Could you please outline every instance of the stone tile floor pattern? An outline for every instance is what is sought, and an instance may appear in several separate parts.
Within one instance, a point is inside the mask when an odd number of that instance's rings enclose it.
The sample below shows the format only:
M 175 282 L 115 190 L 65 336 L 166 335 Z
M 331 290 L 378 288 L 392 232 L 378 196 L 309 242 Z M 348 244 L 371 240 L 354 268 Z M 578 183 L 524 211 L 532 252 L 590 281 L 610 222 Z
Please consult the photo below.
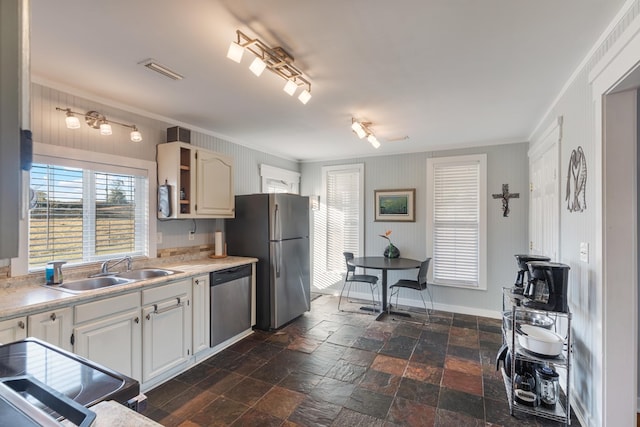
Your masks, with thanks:
M 495 357 L 501 343 L 500 320 L 436 311 L 427 319 L 423 312 L 411 308 L 411 318 L 389 315 L 377 322 L 373 316 L 358 310 L 359 303 L 346 304 L 345 311 L 337 311 L 337 297 L 324 295 L 312 300 L 312 310 L 280 330 L 272 332 L 258 331 L 175 378 L 148 392 L 148 407 L 144 415 L 166 426 L 194 427 L 199 426 L 388 426 L 558 426 L 564 424 L 520 413 L 510 416 L 504 384 L 500 372 L 496 372 Z M 571 425 L 580 426 L 574 416 Z

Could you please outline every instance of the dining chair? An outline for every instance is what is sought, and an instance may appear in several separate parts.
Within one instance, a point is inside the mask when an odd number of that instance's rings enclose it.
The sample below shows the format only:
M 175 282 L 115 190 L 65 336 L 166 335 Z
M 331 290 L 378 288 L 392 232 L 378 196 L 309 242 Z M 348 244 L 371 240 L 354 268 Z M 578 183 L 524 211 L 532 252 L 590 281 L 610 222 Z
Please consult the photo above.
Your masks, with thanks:
M 427 258 L 425 261 L 421 262 L 416 280 L 406 279 L 400 279 L 394 284 L 390 286 L 390 294 L 388 304 L 388 311 L 390 311 L 389 307 L 391 306 L 391 300 L 394 294 L 396 295 L 396 307 L 398 304 L 398 296 L 400 289 L 412 289 L 418 291 L 423 303 L 428 320 L 430 317 L 430 311 L 427 307 L 422 291 L 426 290 L 431 304 L 431 313 L 433 310 L 433 299 L 427 283 L 427 275 L 431 259 L 432 258 Z
M 374 291 L 378 294 L 378 288 L 377 284 L 378 280 L 377 276 L 365 274 L 355 274 L 356 267 L 348 262 L 354 258 L 354 254 L 350 252 L 344 252 L 345 262 L 346 263 L 347 271 L 339 299 L 338 310 L 340 310 L 340 306 L 345 289 L 348 283 L 347 295 L 346 297 L 348 301 L 352 283 L 356 282 L 367 283 L 370 287 L 372 298 L 372 305 L 374 310 L 379 303 L 375 300 Z

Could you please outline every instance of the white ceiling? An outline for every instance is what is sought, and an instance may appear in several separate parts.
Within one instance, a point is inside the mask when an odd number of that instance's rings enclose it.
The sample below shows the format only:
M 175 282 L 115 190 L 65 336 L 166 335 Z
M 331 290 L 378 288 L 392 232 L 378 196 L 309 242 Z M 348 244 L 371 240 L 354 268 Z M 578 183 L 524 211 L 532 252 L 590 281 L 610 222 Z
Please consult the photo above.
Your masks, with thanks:
M 225 138 L 243 145 L 301 161 L 423 151 L 453 147 L 526 141 L 570 76 L 622 6 L 625 0 L 258 0 L 55 0 L 32 0 L 32 74 L 34 81 L 121 105 Z M 236 29 L 288 51 L 312 82 L 312 98 L 306 106 L 281 91 L 285 81 L 266 71 L 259 79 L 249 72 L 250 54 L 239 64 L 225 58 L 230 41 L 234 41 Z M 377 150 L 350 131 L 351 117 L 370 122 L 382 146 Z M 150 57 L 185 76 L 183 81 L 172 81 L 137 64 Z

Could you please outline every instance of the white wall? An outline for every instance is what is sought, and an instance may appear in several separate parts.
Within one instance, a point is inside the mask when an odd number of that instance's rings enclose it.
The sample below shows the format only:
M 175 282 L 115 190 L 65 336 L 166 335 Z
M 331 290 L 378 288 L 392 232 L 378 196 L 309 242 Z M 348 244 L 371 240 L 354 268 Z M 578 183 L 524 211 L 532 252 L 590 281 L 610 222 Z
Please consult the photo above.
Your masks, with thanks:
M 545 128 L 558 116 L 563 116 L 563 134 L 561 146 L 561 189 L 564 193 L 569 157 L 573 149 L 582 146 L 587 160 L 588 174 L 586 198 L 587 209 L 580 213 L 567 211 L 566 204 L 561 203 L 560 234 L 560 261 L 571 266 L 569 292 L 570 306 L 573 313 L 573 386 L 574 408 L 585 425 L 630 425 L 619 420 L 634 420 L 633 408 L 628 408 L 624 411 L 606 411 L 604 400 L 628 400 L 627 385 L 620 384 L 616 395 L 606 395 L 603 379 L 607 373 L 605 368 L 609 362 L 605 356 L 606 351 L 616 352 L 616 347 L 604 348 L 605 325 L 607 321 L 603 305 L 607 292 L 602 276 L 603 260 L 599 251 L 604 231 L 602 227 L 603 195 L 595 190 L 603 189 L 602 176 L 601 118 L 594 105 L 598 104 L 592 81 L 594 70 L 602 73 L 603 62 L 609 61 L 613 52 L 622 49 L 624 40 L 629 38 L 629 31 L 636 31 L 640 23 L 640 1 L 629 0 L 620 13 L 569 81 L 530 139 L 534 141 Z M 632 355 L 628 353 L 625 365 L 616 367 L 635 382 L 635 375 L 630 375 L 629 364 L 637 364 Z M 591 250 L 589 262 L 580 262 L 579 249 L 581 242 L 588 243 Z M 609 286 L 629 286 L 629 284 L 616 283 Z M 633 53 L 640 62 L 640 50 Z M 625 328 L 624 323 L 612 326 Z M 625 390 L 624 396 L 620 395 L 620 390 Z M 616 390 L 613 384 L 611 390 Z
M 487 207 L 488 289 L 484 291 L 437 286 L 432 287 L 433 298 L 436 308 L 461 312 L 492 316 L 497 316 L 502 307 L 501 287 L 512 285 L 515 279 L 517 267 L 513 254 L 527 252 L 528 196 L 528 180 L 527 143 L 522 143 L 456 150 L 418 153 L 390 156 L 346 159 L 341 161 L 303 163 L 301 168 L 302 176 L 302 195 L 321 194 L 322 186 L 321 167 L 327 165 L 365 163 L 365 222 L 364 255 L 382 255 L 387 241 L 378 236 L 388 229 L 392 230 L 392 239 L 404 258 L 422 259 L 426 257 L 426 162 L 428 157 L 435 157 L 487 153 L 487 188 L 488 196 Z M 416 223 L 373 222 L 373 195 L 375 189 L 401 189 L 416 188 Z M 511 214 L 506 218 L 502 216 L 501 201 L 492 199 L 491 194 L 501 193 L 503 183 L 509 184 L 511 193 L 520 192 L 520 199 L 510 199 Z M 389 271 L 388 276 L 389 283 L 415 273 L 404 271 Z M 422 303 L 413 292 L 400 293 L 400 298 L 413 299 L 418 307 Z M 342 282 L 338 281 L 328 289 L 335 291 L 340 289 Z

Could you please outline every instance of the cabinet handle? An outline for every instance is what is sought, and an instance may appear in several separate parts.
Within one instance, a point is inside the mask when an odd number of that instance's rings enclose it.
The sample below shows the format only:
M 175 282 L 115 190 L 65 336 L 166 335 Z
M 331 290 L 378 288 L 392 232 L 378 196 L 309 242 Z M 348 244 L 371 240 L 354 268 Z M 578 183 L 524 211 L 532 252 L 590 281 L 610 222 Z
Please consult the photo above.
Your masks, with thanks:
M 50 316 L 51 321 L 54 322 L 56 321 L 56 314 L 54 313 L 53 312 Z
M 154 303 L 154 309 L 153 314 L 160 314 L 183 306 L 184 304 L 180 297 L 176 298 L 177 302 L 177 304 L 173 306 L 166 307 L 159 310 L 158 309 L 158 305 Z M 146 315 L 149 316 L 149 315 L 150 314 Z
M 134 321 L 137 325 L 140 321 L 139 317 L 135 317 L 134 320 Z
M 199 285 L 199 281 L 197 278 L 195 281 L 196 286 L 197 285 Z
M 21 319 L 18 323 L 18 327 L 21 329 L 25 329 L 25 324 Z
M 146 317 L 147 320 L 150 320 L 151 317 L 150 314 L 147 314 Z

